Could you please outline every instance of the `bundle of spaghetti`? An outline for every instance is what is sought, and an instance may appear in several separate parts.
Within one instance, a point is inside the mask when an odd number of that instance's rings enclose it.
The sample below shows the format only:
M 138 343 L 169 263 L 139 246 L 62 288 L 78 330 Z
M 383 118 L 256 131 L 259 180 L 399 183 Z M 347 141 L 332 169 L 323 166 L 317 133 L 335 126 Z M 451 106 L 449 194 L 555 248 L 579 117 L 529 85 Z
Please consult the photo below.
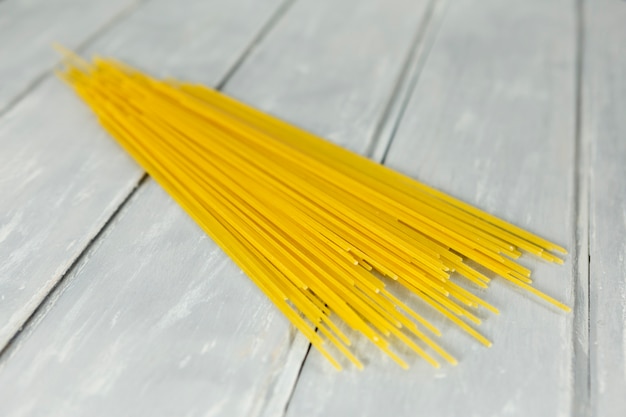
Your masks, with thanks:
M 286 316 L 336 368 L 342 369 L 336 354 L 341 354 L 361 369 L 362 364 L 350 349 L 351 341 L 344 330 L 346 326 L 363 335 L 404 368 L 408 364 L 391 348 L 396 343 L 404 344 L 435 367 L 440 357 L 453 365 L 457 361 L 434 340 L 440 331 L 386 288 L 385 280 L 394 280 L 423 300 L 426 304 L 486 346 L 492 343 L 473 327 L 481 322 L 476 310 L 482 308 L 497 314 L 498 310 L 455 281 L 465 278 L 473 287 L 486 288 L 491 278 L 469 266 L 473 263 L 563 309 L 569 308 L 533 287 L 529 270 L 514 261 L 525 251 L 551 262 L 563 263 L 554 253 L 567 253 L 561 247 L 403 175 L 248 106 L 207 87 L 171 80 L 157 80 L 114 60 L 96 58 L 90 63 L 66 52 L 66 69 L 59 74 L 94 111 L 102 125 L 202 228 L 226 252 Z

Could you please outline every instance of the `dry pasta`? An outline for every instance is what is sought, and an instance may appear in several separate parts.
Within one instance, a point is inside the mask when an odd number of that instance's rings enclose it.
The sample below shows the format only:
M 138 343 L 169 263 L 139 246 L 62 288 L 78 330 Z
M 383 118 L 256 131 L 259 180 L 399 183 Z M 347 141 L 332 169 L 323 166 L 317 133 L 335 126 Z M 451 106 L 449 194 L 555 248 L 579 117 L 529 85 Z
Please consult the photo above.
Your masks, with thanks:
M 113 60 L 96 58 L 91 64 L 64 50 L 66 69 L 58 73 L 94 111 L 102 125 L 220 246 L 283 313 L 338 370 L 342 368 L 337 353 L 362 369 L 362 364 L 350 349 L 351 339 L 341 330 L 339 322 L 360 333 L 404 368 L 408 364 L 391 348 L 398 340 L 435 367 L 441 359 L 453 364 L 457 361 L 434 340 L 441 331 L 385 288 L 385 280 L 394 280 L 421 298 L 424 302 L 486 346 L 492 343 L 473 327 L 481 322 L 476 312 L 480 307 L 497 314 L 498 310 L 455 282 L 462 277 L 473 285 L 485 289 L 491 279 L 468 265 L 469 260 L 565 311 L 570 308 L 533 287 L 529 270 L 514 261 L 525 251 L 551 262 L 563 263 L 555 253 L 566 254 L 565 249 L 414 180 L 205 87 L 172 80 L 156 80 Z

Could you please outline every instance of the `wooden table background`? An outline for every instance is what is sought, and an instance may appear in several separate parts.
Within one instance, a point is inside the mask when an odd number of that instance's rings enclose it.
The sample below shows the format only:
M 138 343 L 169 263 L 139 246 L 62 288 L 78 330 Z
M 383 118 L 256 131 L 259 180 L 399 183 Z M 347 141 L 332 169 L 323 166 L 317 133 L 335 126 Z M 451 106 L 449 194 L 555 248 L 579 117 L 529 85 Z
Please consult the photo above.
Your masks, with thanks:
M 0 416 L 626 416 L 626 2 L 619 0 L 55 0 L 0 0 Z M 87 55 L 115 56 L 152 74 L 202 82 L 567 246 L 570 252 L 563 267 L 528 258 L 539 288 L 574 307 L 566 315 L 496 279 L 484 297 L 501 309 L 502 315 L 487 317 L 481 328 L 495 343 L 489 350 L 433 315 L 433 320 L 445 330 L 442 344 L 460 359 L 460 365 L 434 369 L 414 357 L 405 372 L 357 335 L 356 349 L 367 369 L 336 372 L 223 253 L 101 129 L 86 107 L 51 72 L 60 59 L 49 47 L 54 40 Z M 420 310 L 419 300 L 401 292 L 402 298 Z

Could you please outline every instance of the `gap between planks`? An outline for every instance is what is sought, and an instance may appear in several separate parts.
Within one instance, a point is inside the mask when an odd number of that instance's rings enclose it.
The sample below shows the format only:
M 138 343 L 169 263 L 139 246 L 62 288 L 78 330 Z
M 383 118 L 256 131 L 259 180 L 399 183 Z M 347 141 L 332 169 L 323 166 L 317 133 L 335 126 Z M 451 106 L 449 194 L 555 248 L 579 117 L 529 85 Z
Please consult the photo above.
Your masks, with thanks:
M 25 329 L 27 329 L 40 313 L 44 307 L 52 298 L 54 294 L 64 281 L 65 277 L 69 275 L 74 269 L 88 253 L 90 249 L 100 238 L 121 210 L 146 180 L 148 176 L 145 172 L 140 179 L 127 196 L 123 200 L 119 206 L 114 210 L 109 218 L 105 221 L 103 225 L 91 239 L 87 243 L 83 249 L 71 263 L 67 269 L 54 284 L 33 311 L 26 319 L 20 327 L 0 350 L 0 359 L 8 352 Z
M 387 155 L 398 127 L 403 117 L 424 65 L 441 26 L 449 0 L 432 0 L 429 5 L 416 33 L 405 64 L 397 82 L 396 87 L 391 95 L 385 112 L 379 123 L 372 142 L 368 148 L 366 155 L 379 163 L 384 164 Z
M 576 68 L 575 80 L 576 84 L 575 121 L 575 149 L 573 169 L 574 191 L 574 217 L 573 221 L 575 225 L 573 239 L 575 243 L 572 266 L 572 272 L 574 280 L 574 296 L 572 344 L 573 348 L 572 379 L 573 383 L 572 410 L 574 417 L 581 417 L 589 415 L 590 411 L 591 374 L 590 353 L 590 261 L 590 164 L 589 156 L 590 144 L 582 135 L 583 90 L 585 47 L 585 19 L 584 0 L 575 0 L 576 32 Z
M 294 3 L 296 0 L 285 0 L 283 3 L 275 12 L 260 30 L 240 56 L 223 77 L 216 85 L 215 89 L 219 91 L 223 89 L 232 77 L 237 71 L 254 50 L 284 16 Z

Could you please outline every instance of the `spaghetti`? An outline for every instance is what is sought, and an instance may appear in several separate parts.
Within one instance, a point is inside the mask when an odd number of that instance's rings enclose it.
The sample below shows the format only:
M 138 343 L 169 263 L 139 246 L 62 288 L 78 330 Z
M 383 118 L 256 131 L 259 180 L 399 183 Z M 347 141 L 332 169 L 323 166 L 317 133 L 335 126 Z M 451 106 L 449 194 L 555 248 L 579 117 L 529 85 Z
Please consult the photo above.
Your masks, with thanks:
M 497 314 L 498 310 L 452 280 L 452 273 L 484 289 L 491 279 L 468 265 L 469 260 L 565 311 L 570 308 L 533 287 L 529 270 L 514 261 L 525 251 L 551 262 L 563 263 L 555 252 L 566 254 L 565 249 L 436 190 L 205 87 L 171 80 L 159 81 L 115 61 L 96 58 L 91 64 L 65 51 L 66 70 L 58 75 L 68 82 L 99 118 L 100 123 L 224 250 L 288 318 L 337 369 L 342 367 L 335 357 L 338 352 L 359 368 L 363 365 L 350 349 L 351 339 L 339 328 L 339 321 L 363 335 L 405 369 L 408 364 L 390 348 L 397 339 L 434 366 L 439 366 L 438 357 L 453 364 L 457 361 L 433 340 L 441 332 L 384 287 L 386 278 L 396 281 L 487 347 L 492 343 L 471 326 L 481 322 L 475 311 L 480 307 Z

